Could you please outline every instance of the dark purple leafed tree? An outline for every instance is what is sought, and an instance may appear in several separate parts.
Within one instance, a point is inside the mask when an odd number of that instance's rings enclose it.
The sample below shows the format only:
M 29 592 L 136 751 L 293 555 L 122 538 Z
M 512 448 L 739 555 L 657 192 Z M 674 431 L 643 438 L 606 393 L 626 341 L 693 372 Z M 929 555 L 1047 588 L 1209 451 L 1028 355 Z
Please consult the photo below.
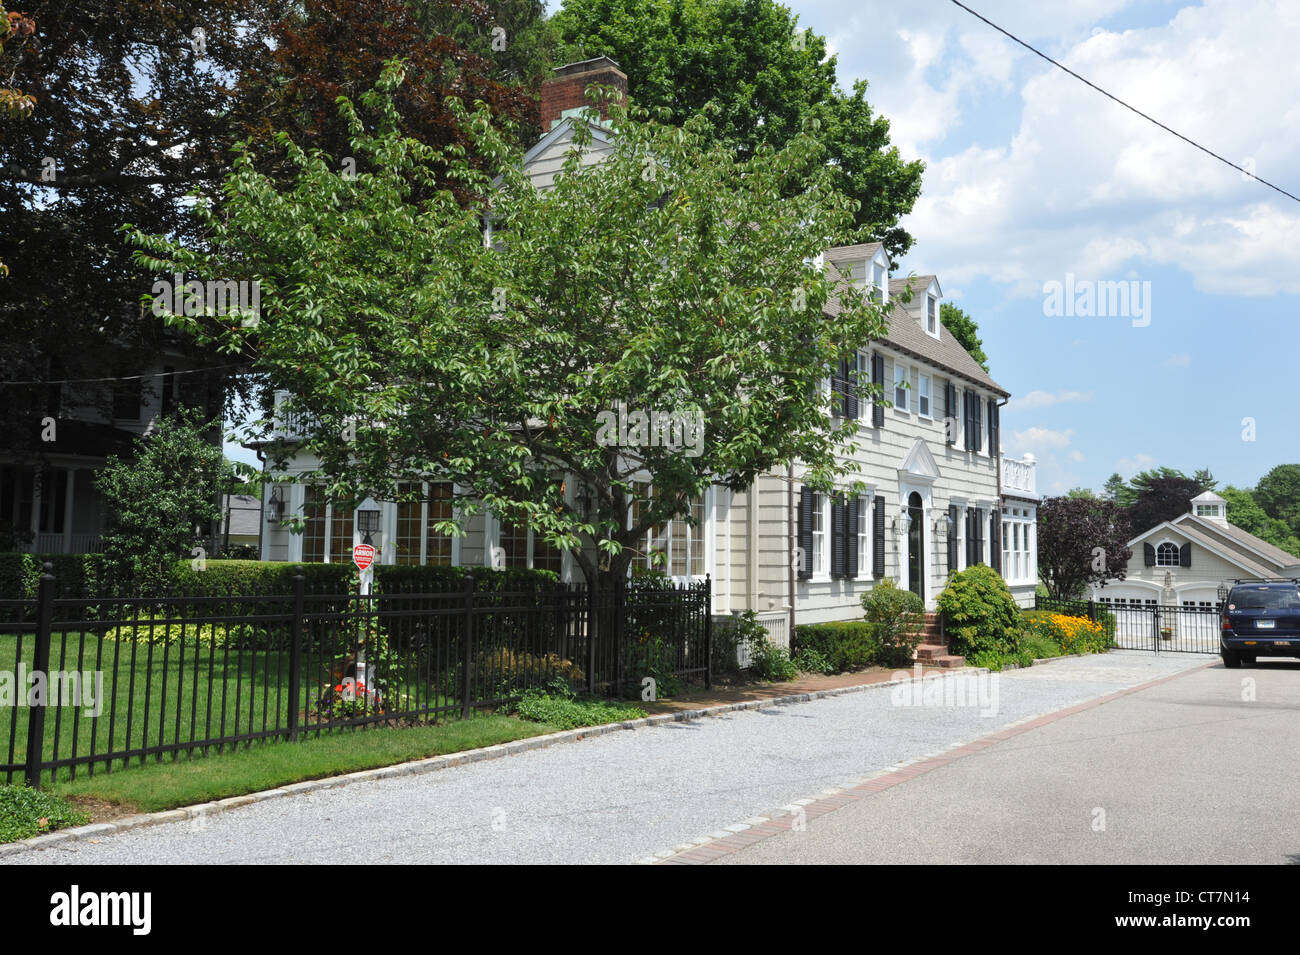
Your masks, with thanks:
M 1110 501 L 1088 498 L 1053 497 L 1042 500 L 1037 512 L 1038 532 L 1038 568 L 1040 577 L 1052 598 L 1080 598 L 1090 585 L 1110 579 L 1123 579 L 1132 552 L 1127 543 L 1131 536 L 1131 525 L 1123 509 Z

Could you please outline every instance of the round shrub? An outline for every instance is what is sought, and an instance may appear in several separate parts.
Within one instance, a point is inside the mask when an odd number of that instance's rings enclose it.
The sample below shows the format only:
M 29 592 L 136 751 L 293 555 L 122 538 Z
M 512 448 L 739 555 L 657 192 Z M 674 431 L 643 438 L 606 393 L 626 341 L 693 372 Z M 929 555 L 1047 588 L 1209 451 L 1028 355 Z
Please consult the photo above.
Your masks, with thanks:
M 880 647 L 880 663 L 885 666 L 895 667 L 904 666 L 912 662 L 924 622 L 924 600 L 912 591 L 899 588 L 893 580 L 887 578 L 880 581 L 862 597 L 866 620 L 875 625 L 875 638 Z
M 938 607 L 944 618 L 946 632 L 952 652 L 971 658 L 986 651 L 1002 655 L 1018 654 L 1021 649 L 1021 620 L 1020 609 L 1001 575 L 988 565 L 978 564 L 952 575 L 946 588 L 938 597 Z

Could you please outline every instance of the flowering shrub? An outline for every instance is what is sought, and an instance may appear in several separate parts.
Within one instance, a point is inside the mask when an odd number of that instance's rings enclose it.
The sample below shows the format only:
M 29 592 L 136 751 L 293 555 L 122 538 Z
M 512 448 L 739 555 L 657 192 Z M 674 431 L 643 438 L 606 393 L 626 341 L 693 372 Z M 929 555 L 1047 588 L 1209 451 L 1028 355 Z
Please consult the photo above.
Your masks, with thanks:
M 519 689 L 560 680 L 570 685 L 580 685 L 585 679 L 585 673 L 577 664 L 554 653 L 535 655 L 526 651 L 517 651 L 505 648 L 481 652 L 475 659 L 475 680 L 489 695 L 506 696 Z
M 1104 627 L 1084 617 L 1048 612 L 1031 612 L 1025 614 L 1026 628 L 1032 634 L 1050 639 L 1057 643 L 1065 654 L 1074 654 L 1103 652 L 1110 646 Z

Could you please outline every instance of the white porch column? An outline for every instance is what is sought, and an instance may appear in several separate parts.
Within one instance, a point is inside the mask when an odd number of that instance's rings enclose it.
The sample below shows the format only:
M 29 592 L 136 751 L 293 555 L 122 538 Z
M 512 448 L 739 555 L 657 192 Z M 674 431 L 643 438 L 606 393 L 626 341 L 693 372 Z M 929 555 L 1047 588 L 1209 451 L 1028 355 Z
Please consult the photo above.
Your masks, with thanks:
M 39 550 L 38 541 L 38 536 L 40 532 L 40 518 L 42 495 L 42 472 L 38 469 L 33 470 L 33 487 L 32 510 L 30 522 L 30 529 L 32 533 L 32 545 L 35 550 Z
M 69 467 L 67 471 L 67 476 L 65 492 L 65 504 L 63 542 L 63 553 L 72 553 L 72 531 L 74 496 L 75 476 L 77 468 Z

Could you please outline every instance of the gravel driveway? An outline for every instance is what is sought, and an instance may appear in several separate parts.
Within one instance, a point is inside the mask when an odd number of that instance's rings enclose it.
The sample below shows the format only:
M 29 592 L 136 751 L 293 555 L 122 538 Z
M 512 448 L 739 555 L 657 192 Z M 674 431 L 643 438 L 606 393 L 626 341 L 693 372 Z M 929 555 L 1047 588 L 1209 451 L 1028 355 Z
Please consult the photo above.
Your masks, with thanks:
M 981 707 L 898 706 L 892 688 L 877 688 L 827 699 L 617 733 L 421 775 L 372 781 L 257 804 L 199 820 L 138 829 L 105 837 L 97 843 L 73 842 L 0 858 L 4 864 L 259 863 L 336 863 L 347 857 L 359 863 L 629 863 L 877 769 L 991 733 L 1008 724 L 1209 663 L 1207 656 L 1116 651 L 1105 655 L 1070 658 L 998 675 L 996 715 L 981 714 Z

